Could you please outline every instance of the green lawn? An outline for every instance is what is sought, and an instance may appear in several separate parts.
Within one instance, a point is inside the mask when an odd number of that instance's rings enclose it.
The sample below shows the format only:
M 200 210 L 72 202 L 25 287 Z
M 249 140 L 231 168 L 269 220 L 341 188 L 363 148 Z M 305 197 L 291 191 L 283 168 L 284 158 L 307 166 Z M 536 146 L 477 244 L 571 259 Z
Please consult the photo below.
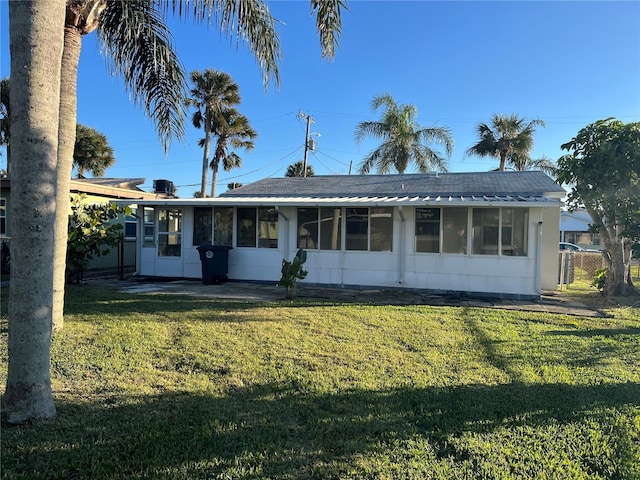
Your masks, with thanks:
M 2 479 L 447 479 L 640 479 L 640 303 L 636 296 L 606 310 L 610 318 L 585 318 L 562 315 L 460 307 L 341 305 L 302 300 L 260 304 L 226 302 L 171 295 L 123 294 L 106 287 L 78 286 L 68 288 L 66 328 L 54 338 L 52 372 L 58 418 L 20 427 L 2 426 Z M 6 382 L 6 314 L 0 340 L 0 382 Z M 568 292 L 593 300 L 598 294 L 573 286 Z M 3 313 L 6 309 L 6 293 L 3 289 Z

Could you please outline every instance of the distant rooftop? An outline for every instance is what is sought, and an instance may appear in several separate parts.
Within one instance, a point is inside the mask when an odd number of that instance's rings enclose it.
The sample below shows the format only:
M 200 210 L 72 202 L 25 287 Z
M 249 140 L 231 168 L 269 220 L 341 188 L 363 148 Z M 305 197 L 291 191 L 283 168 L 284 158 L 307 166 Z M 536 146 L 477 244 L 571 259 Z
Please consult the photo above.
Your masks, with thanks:
M 94 178 L 73 178 L 73 182 L 83 183 L 107 187 L 118 188 L 143 191 L 137 186 L 145 183 L 146 178 L 114 178 L 96 177 Z

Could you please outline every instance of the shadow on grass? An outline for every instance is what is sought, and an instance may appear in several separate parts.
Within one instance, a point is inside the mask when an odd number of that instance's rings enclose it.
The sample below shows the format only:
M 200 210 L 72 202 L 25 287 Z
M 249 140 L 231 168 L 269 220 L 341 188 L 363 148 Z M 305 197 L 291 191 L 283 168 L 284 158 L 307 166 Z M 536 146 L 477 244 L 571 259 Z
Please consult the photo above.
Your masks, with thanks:
M 636 327 L 628 327 L 624 328 L 599 329 L 579 330 L 574 329 L 570 330 L 561 330 L 548 332 L 549 335 L 567 336 L 586 337 L 614 337 L 624 335 L 640 335 L 640 328 Z
M 310 392 L 292 382 L 288 384 L 268 384 L 249 389 L 237 389 L 222 397 L 177 393 L 139 398 L 115 397 L 94 403 L 58 402 L 57 420 L 20 427 L 3 427 L 2 453 L 4 474 L 11 478 L 230 478 L 339 478 L 354 470 L 359 456 L 380 453 L 398 443 L 419 437 L 430 443 L 432 459 L 446 458 L 458 462 L 467 459 L 468 453 L 457 448 L 455 438 L 466 432 L 482 434 L 505 428 L 567 425 L 575 422 L 609 425 L 610 408 L 638 407 L 640 385 L 633 383 L 586 386 L 509 384 L 493 386 L 480 385 L 421 389 L 405 388 L 382 391 L 354 391 L 325 394 Z M 629 458 L 633 448 L 622 440 L 612 444 L 614 458 Z
M 239 300 L 200 298 L 191 295 L 179 294 L 128 293 L 120 292 L 116 288 L 107 286 L 82 286 L 67 286 L 65 302 L 65 314 L 78 315 L 112 315 L 134 313 L 162 314 L 172 312 L 184 312 L 215 309 L 220 311 L 240 309 L 249 310 L 256 308 L 262 308 L 266 305 L 272 305 L 268 302 L 247 302 Z M 216 316 L 211 320 L 219 320 Z
M 378 303 L 370 302 L 364 297 L 359 300 L 344 298 L 316 298 L 302 297 L 292 300 L 281 298 L 274 298 L 261 301 L 251 300 L 200 297 L 188 294 L 172 293 L 125 293 L 112 286 L 74 285 L 67 287 L 65 302 L 65 314 L 85 316 L 98 315 L 113 315 L 137 313 L 161 315 L 165 313 L 183 313 L 197 311 L 208 311 L 212 313 L 211 321 L 261 321 L 251 314 L 253 310 L 265 308 L 306 308 L 336 306 L 360 306 L 387 305 L 385 302 Z M 232 318 L 226 318 L 217 312 L 236 311 L 245 310 L 247 315 L 236 315 Z M 412 302 L 401 303 L 396 297 L 396 304 L 400 306 L 416 306 Z

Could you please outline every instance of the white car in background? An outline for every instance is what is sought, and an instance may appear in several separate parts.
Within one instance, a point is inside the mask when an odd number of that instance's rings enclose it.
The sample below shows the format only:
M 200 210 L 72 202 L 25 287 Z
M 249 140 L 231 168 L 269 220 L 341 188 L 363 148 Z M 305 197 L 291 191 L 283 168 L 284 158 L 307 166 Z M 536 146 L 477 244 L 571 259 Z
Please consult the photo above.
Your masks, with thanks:
M 602 251 L 595 249 L 587 249 L 575 244 L 570 243 L 566 242 L 560 242 L 559 245 L 559 250 L 562 251 L 569 251 L 588 252 L 592 252 L 599 253 Z

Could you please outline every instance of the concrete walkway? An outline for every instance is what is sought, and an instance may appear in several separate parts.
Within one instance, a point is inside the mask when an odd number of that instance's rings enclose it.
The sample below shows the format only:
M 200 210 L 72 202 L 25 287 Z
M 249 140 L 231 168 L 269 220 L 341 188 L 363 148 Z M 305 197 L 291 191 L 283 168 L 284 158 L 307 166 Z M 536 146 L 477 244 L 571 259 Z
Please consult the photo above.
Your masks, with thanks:
M 299 284 L 297 297 L 307 299 L 331 302 L 388 305 L 422 305 L 496 308 L 512 310 L 555 313 L 586 317 L 605 317 L 604 313 L 579 302 L 566 295 L 555 292 L 549 292 L 534 300 L 521 300 L 467 297 L 456 295 L 440 295 L 414 290 L 390 289 L 357 289 L 318 287 Z M 244 302 L 276 302 L 285 301 L 285 289 L 272 284 L 236 282 L 232 281 L 219 285 L 204 285 L 198 280 L 185 280 L 163 281 L 142 278 L 129 280 L 99 279 L 89 280 L 88 283 L 107 283 L 116 287 L 120 291 L 133 294 L 140 293 L 190 295 L 206 298 L 225 299 Z

